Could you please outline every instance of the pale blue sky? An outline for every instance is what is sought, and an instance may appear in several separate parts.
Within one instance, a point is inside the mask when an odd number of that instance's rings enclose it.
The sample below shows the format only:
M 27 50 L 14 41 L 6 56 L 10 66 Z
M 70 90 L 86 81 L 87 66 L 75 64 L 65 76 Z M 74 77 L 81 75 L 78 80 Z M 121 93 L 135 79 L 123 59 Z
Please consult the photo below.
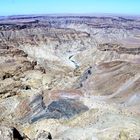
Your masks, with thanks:
M 83 14 L 90 13 L 110 13 L 119 14 L 136 15 L 140 15 L 140 0 L 0 0 L 0 15 L 11 15 L 30 14 L 40 14 L 67 13 L 85 13 Z

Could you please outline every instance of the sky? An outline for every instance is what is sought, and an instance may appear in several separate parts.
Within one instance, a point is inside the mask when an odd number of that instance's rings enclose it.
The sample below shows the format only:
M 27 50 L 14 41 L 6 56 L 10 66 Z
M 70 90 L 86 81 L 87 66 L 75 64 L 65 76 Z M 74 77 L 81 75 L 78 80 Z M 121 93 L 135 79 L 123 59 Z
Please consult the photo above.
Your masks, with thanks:
M 13 15 L 35 14 L 95 14 L 93 13 L 102 14 L 117 14 L 136 15 L 140 15 L 140 0 L 0 0 L 0 16 Z

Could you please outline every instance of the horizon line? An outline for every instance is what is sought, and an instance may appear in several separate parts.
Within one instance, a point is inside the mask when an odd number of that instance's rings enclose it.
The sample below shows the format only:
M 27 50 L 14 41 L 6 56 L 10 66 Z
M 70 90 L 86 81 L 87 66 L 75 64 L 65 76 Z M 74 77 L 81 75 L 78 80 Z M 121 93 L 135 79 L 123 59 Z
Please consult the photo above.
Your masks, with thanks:
M 14 14 L 4 15 L 0 15 L 0 17 L 11 17 L 18 16 L 16 17 L 20 16 L 18 17 L 23 16 L 76 16 L 74 17 L 79 16 L 92 16 L 90 17 L 95 16 L 126 16 L 130 17 L 128 16 L 135 17 L 140 17 L 140 14 L 133 14 L 119 13 L 40 13 L 32 14 L 28 13 L 30 14 Z

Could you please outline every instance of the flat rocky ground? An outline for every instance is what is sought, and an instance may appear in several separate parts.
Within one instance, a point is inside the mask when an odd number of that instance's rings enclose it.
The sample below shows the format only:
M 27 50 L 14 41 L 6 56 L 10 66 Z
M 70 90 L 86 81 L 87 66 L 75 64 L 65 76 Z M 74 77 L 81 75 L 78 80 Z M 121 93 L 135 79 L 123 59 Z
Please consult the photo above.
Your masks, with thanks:
M 95 17 L 81 16 L 23 16 L 11 16 L 11 17 L 0 19 L 0 140 L 46 140 L 48 139 L 59 140 L 140 140 L 140 18 L 117 17 L 105 17 L 99 16 Z

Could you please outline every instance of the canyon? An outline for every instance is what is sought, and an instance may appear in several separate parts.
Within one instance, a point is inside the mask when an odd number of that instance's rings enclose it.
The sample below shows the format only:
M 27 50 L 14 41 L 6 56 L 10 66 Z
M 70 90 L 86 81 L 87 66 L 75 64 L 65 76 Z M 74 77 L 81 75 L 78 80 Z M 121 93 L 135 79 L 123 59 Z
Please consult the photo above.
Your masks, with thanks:
M 43 15 L 31 16 L 10 16 L 6 18 L 0 18 L 0 140 L 45 140 L 49 139 L 58 140 L 140 140 L 140 17 L 104 16 L 71 16 Z

